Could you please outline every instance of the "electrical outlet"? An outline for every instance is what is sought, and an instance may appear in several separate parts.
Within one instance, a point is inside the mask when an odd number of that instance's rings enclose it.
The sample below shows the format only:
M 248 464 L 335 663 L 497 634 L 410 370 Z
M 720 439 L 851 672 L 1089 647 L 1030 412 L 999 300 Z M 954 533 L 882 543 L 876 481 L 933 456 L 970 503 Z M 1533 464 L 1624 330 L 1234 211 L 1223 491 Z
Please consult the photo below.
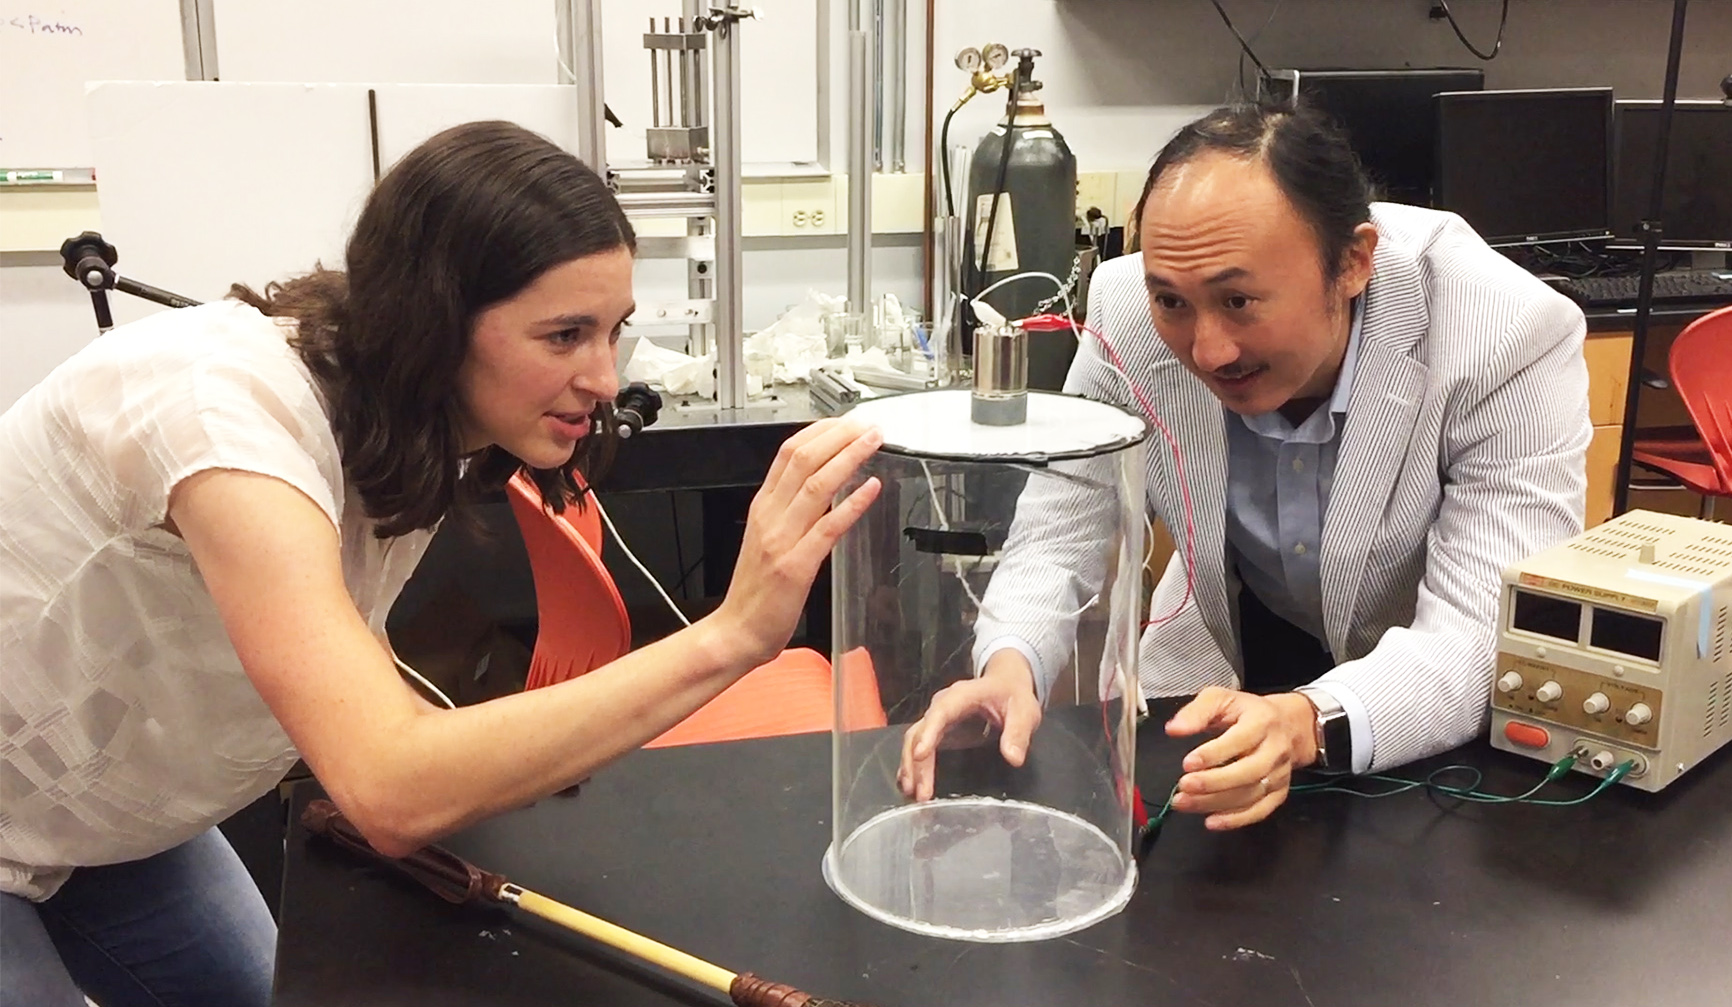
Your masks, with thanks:
M 786 235 L 827 234 L 836 232 L 835 192 L 830 180 L 784 182 L 781 188 L 782 226 L 779 233 Z

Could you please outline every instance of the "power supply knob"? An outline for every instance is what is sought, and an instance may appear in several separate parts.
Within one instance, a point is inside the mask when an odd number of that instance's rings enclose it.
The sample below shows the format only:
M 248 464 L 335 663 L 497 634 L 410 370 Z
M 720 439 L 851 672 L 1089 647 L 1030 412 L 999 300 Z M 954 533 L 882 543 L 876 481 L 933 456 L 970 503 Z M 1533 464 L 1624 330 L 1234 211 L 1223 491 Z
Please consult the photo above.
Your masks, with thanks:
M 1545 703 L 1556 703 L 1562 696 L 1562 687 L 1554 681 L 1546 681 L 1535 691 L 1535 699 Z
M 1521 688 L 1524 684 L 1522 676 L 1518 672 L 1510 671 L 1498 678 L 1497 685 L 1499 691 L 1505 693 L 1513 692 Z
M 1582 706 L 1583 711 L 1590 715 L 1598 715 L 1604 713 L 1609 707 L 1609 700 L 1603 693 L 1595 692 L 1585 699 Z
M 1643 703 L 1636 703 L 1625 714 L 1625 722 L 1632 726 L 1638 726 L 1649 722 L 1652 718 L 1652 712 L 1649 706 Z

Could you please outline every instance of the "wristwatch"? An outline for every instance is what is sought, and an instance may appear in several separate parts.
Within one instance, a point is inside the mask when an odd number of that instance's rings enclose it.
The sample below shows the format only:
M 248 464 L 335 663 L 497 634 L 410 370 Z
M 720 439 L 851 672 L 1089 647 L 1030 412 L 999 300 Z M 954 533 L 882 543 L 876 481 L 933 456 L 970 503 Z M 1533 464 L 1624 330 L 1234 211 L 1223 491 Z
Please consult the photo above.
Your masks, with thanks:
M 1350 722 L 1344 706 L 1326 690 L 1312 687 L 1300 687 L 1296 691 L 1307 698 L 1316 709 L 1315 728 L 1316 760 L 1311 768 L 1339 772 L 1351 772 L 1353 767 L 1352 735 Z

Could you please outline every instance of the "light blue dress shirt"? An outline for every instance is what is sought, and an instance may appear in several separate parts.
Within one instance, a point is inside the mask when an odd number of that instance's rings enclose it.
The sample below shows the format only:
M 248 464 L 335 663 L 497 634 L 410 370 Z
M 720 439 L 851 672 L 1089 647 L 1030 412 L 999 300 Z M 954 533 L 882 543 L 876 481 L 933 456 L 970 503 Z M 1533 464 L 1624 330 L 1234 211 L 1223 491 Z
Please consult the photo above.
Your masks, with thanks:
M 1277 411 L 1243 417 L 1227 410 L 1228 467 L 1226 529 L 1229 561 L 1235 564 L 1241 581 L 1271 612 L 1328 645 L 1323 621 L 1320 576 L 1320 546 L 1341 436 L 1356 367 L 1363 320 L 1360 302 L 1354 301 L 1349 337 L 1339 375 L 1329 401 L 1296 426 Z M 1353 737 L 1353 772 L 1363 772 L 1371 765 L 1371 735 L 1365 705 L 1345 687 L 1323 680 L 1312 684 L 1340 702 L 1348 715 Z

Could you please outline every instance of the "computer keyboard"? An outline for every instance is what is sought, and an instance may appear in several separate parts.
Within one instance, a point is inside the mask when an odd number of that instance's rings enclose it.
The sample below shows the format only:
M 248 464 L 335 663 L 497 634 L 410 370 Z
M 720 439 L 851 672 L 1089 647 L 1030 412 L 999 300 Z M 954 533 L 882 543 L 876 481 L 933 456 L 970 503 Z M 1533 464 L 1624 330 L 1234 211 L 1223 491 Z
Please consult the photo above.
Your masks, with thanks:
M 1654 277 L 1653 300 L 1655 304 L 1692 303 L 1732 303 L 1732 270 L 1720 269 L 1671 271 L 1658 273 Z M 1637 302 L 1639 276 L 1569 278 L 1550 281 L 1553 287 L 1586 308 L 1632 306 Z

